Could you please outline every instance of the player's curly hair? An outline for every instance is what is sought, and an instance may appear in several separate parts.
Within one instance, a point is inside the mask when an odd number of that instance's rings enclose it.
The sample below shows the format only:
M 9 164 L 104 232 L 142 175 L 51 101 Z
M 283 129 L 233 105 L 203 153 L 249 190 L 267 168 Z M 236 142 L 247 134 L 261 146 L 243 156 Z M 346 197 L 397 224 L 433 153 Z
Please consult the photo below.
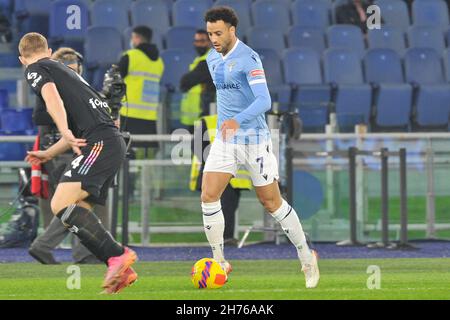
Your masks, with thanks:
M 221 20 L 235 27 L 237 27 L 239 20 L 236 13 L 232 8 L 224 6 L 219 6 L 221 7 L 215 7 L 207 11 L 205 15 L 205 22 L 211 22 L 213 23 Z

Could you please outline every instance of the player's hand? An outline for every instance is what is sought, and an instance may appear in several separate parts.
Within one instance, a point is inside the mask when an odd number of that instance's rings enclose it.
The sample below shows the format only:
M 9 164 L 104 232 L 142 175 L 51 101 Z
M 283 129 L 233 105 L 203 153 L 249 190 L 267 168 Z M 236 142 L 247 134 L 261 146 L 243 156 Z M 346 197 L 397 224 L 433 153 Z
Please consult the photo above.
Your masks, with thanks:
M 46 151 L 42 151 L 41 150 L 37 151 L 28 151 L 26 156 L 25 161 L 31 164 L 32 165 L 39 165 L 47 162 L 52 159 L 51 155 Z
M 66 130 L 63 132 L 61 132 L 62 137 L 64 138 L 67 143 L 71 146 L 75 154 L 80 155 L 82 154 L 80 148 L 81 147 L 83 147 L 87 145 L 86 139 L 79 139 L 75 137 L 71 131 L 72 130 Z
M 225 120 L 222 124 L 220 129 L 222 136 L 223 140 L 226 141 L 231 138 L 236 134 L 236 132 L 240 127 L 239 123 L 236 120 L 232 119 L 228 119 L 230 120 Z
M 121 121 L 120 123 L 120 118 L 119 118 L 115 120 L 114 119 L 114 123 L 117 128 L 120 129 Z

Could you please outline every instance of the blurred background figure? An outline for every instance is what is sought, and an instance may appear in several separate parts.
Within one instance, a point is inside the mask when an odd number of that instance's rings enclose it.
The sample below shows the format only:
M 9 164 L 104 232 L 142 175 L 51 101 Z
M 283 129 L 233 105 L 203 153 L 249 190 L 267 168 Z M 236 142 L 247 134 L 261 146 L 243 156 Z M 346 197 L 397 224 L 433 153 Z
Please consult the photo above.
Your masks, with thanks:
M 160 98 L 160 83 L 161 77 L 164 71 L 164 63 L 160 56 L 158 48 L 151 43 L 153 33 L 151 29 L 145 26 L 139 26 L 134 28 L 131 36 L 130 43 L 131 49 L 124 53 L 118 64 L 121 75 L 124 80 L 127 87 L 125 101 L 120 113 L 121 117 L 121 129 L 132 134 L 157 134 L 158 107 Z M 133 147 L 140 147 L 149 148 L 157 148 L 157 144 L 151 143 L 134 143 Z
M 336 8 L 336 22 L 339 24 L 352 24 L 360 27 L 363 33 L 367 33 L 368 28 L 366 23 L 367 21 L 367 9 L 371 4 L 372 1 L 364 0 L 348 0 L 348 3 L 341 5 Z
M 58 263 L 54 258 L 51 251 L 57 247 L 66 237 L 70 232 L 63 225 L 60 219 L 53 215 L 50 206 L 50 202 L 60 177 L 67 164 L 73 157 L 71 150 L 66 153 L 57 157 L 42 165 L 42 168 L 33 168 L 32 177 L 32 190 L 36 190 L 39 194 L 33 191 L 34 195 L 40 196 L 39 204 L 43 218 L 45 231 L 43 234 L 36 238 L 29 248 L 30 255 L 43 264 L 56 264 Z M 35 149 L 40 150 L 46 150 L 60 139 L 61 137 L 55 124 L 46 110 L 46 106 L 42 103 L 40 99 L 36 99 L 36 104 L 33 115 L 34 123 L 38 126 L 39 130 L 38 143 L 35 144 Z M 52 59 L 59 61 L 81 75 L 83 71 L 82 65 L 83 57 L 73 49 L 64 47 L 59 49 L 52 55 Z M 90 263 L 100 263 L 88 249 L 82 245 L 77 237 L 73 237 L 72 254 L 75 263 L 83 264 Z M 108 209 L 104 206 L 97 205 L 93 208 L 96 214 L 105 226 L 109 225 Z M 48 185 L 46 182 L 48 176 Z
M 194 122 L 198 120 L 200 116 L 209 114 L 209 107 L 210 103 L 215 101 L 215 87 L 213 82 L 206 62 L 206 58 L 208 55 L 211 48 L 211 44 L 207 32 L 202 29 L 196 31 L 194 39 L 194 46 L 197 56 L 193 62 L 189 67 L 190 71 L 183 76 L 180 81 L 180 90 L 184 93 L 181 105 L 181 123 L 188 128 L 189 132 L 193 134 L 194 128 Z

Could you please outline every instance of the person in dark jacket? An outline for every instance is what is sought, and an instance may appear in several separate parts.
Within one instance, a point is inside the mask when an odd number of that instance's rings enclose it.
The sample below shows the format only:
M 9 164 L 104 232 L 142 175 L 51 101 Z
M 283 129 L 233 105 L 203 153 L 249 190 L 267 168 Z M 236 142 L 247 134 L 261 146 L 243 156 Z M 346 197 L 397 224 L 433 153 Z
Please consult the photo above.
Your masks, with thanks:
M 366 34 L 368 29 L 367 24 L 368 15 L 367 12 L 367 8 L 371 5 L 371 1 L 361 0 L 348 0 L 348 3 L 341 5 L 336 8 L 336 20 L 337 24 L 352 24 L 360 27 L 363 33 Z

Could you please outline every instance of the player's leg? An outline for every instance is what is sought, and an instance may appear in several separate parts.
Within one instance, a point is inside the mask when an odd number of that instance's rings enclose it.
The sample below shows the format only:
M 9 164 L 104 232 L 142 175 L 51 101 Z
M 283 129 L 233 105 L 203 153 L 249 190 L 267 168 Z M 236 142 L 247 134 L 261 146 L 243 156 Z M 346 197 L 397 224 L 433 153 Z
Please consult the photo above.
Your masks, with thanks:
M 294 208 L 285 201 L 281 196 L 277 180 L 272 183 L 265 186 L 255 187 L 256 193 L 260 201 L 265 208 L 281 226 L 286 235 L 294 246 L 295 246 L 302 266 L 302 270 L 305 274 L 307 288 L 313 288 L 317 286 L 320 277 L 317 262 L 317 254 L 309 248 L 299 217 Z
M 237 173 L 238 163 L 236 152 L 236 146 L 233 144 L 225 143 L 219 139 L 215 139 L 211 146 L 209 154 L 204 167 L 202 182 L 202 196 L 201 194 L 203 218 L 206 236 L 213 252 L 213 258 L 219 262 L 227 273 L 231 272 L 231 265 L 225 260 L 224 253 L 224 235 L 225 223 L 220 199 L 231 178 Z
M 78 237 L 83 245 L 87 248 L 102 262 L 107 263 L 110 258 L 120 256 L 124 253 L 124 248 L 114 240 L 110 233 L 105 229 L 101 222 L 92 211 L 92 205 L 84 200 L 89 197 L 89 193 L 82 189 L 81 182 L 64 182 L 59 184 L 55 192 L 51 205 L 53 213 L 60 219 L 66 227 Z
M 224 236 L 225 222 L 220 199 L 232 176 L 230 173 L 218 172 L 204 172 L 202 182 L 202 192 L 201 196 L 204 227 L 205 233 L 213 253 L 213 258 L 221 264 L 225 264 L 224 249 L 223 251 L 224 243 Z
M 279 176 L 278 173 L 278 164 L 275 155 L 273 154 L 271 140 L 267 143 L 258 145 L 250 145 L 245 148 L 246 162 L 247 169 L 250 173 L 257 196 L 259 200 L 265 208 L 281 226 L 286 235 L 296 248 L 302 265 L 302 268 L 305 273 L 307 287 L 315 287 L 319 279 L 319 271 L 317 265 L 317 259 L 315 253 L 311 251 L 307 243 L 303 229 L 298 216 L 294 209 L 282 198 L 278 183 Z

